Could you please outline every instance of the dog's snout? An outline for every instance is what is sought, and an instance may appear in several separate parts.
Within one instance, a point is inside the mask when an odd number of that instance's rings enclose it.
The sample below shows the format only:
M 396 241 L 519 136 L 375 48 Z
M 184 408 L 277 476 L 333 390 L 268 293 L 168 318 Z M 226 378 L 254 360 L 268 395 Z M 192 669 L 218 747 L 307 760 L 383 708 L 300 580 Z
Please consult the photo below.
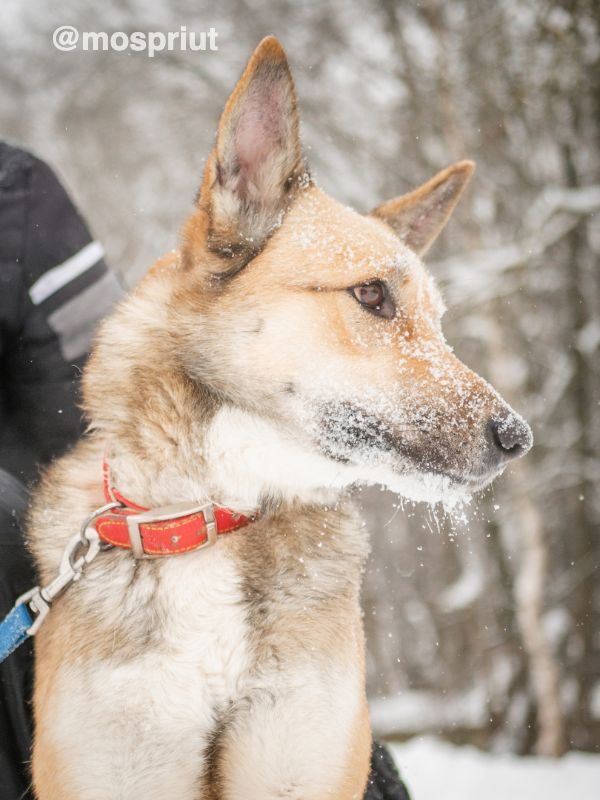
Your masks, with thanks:
M 497 418 L 491 419 L 488 423 L 488 439 L 498 457 L 508 460 L 524 455 L 532 446 L 533 438 L 529 425 L 519 417 L 514 414 L 510 414 Z

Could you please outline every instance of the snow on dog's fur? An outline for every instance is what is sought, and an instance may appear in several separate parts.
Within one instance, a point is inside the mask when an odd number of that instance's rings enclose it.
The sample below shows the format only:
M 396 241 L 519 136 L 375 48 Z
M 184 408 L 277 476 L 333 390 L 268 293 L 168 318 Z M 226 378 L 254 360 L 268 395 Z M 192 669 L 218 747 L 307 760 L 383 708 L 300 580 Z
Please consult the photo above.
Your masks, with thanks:
M 302 154 L 294 88 L 285 55 L 277 41 L 268 37 L 257 48 L 225 108 L 194 212 L 186 223 L 180 250 L 157 262 L 140 285 L 103 326 L 84 377 L 85 407 L 91 430 L 76 448 L 47 471 L 33 507 L 28 535 L 43 582 L 54 576 L 63 546 L 93 509 L 102 505 L 101 464 L 106 453 L 116 485 L 127 496 L 150 508 L 181 501 L 211 501 L 242 511 L 261 509 L 260 519 L 204 551 L 140 562 L 118 548 L 102 554 L 54 607 L 36 642 L 34 785 L 39 800 L 251 798 L 361 798 L 366 784 L 370 747 L 359 592 L 368 539 L 344 492 L 353 484 L 380 482 L 416 499 L 446 499 L 482 487 L 531 445 L 530 430 L 489 385 L 455 358 L 441 332 L 442 301 L 420 258 L 443 227 L 474 168 L 470 161 L 454 164 L 417 190 L 362 216 L 327 197 L 312 181 Z

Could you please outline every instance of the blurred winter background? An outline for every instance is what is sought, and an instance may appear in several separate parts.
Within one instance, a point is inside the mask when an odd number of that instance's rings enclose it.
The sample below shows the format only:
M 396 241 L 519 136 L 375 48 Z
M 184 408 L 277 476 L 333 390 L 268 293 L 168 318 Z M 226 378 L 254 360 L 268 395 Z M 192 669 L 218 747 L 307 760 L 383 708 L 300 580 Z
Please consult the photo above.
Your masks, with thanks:
M 429 0 L 425 2 L 222 0 L 217 4 L 194 0 L 106 0 L 101 5 L 71 0 L 3 0 L 0 10 L 0 134 L 37 152 L 52 164 L 70 188 L 113 265 L 132 285 L 157 256 L 176 245 L 178 227 L 191 206 L 222 105 L 253 48 L 264 34 L 276 33 L 286 47 L 297 81 L 309 157 L 318 182 L 335 197 L 363 211 L 418 184 L 454 160 L 473 157 L 479 169 L 454 218 L 428 258 L 449 302 L 445 332 L 460 356 L 491 381 L 533 425 L 536 448 L 466 510 L 465 519 L 448 520 L 434 509 L 399 505 L 397 498 L 374 490 L 361 496 L 374 541 L 363 594 L 369 653 L 368 682 L 375 732 L 398 742 L 419 736 L 396 750 L 418 800 L 443 796 L 524 797 L 600 796 L 600 758 L 573 754 L 547 768 L 544 790 L 537 761 L 478 755 L 472 746 L 495 753 L 560 755 L 569 750 L 600 750 L 600 373 L 600 7 L 597 0 Z M 91 31 L 168 31 L 217 29 L 219 52 L 161 52 L 151 59 L 144 53 L 57 51 L 52 44 L 52 30 L 67 23 Z

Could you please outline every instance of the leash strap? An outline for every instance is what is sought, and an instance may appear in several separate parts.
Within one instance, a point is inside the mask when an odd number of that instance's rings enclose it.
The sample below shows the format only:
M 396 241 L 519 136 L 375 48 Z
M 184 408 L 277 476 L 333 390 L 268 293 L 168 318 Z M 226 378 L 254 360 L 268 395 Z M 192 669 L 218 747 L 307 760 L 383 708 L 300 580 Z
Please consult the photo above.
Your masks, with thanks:
M 33 623 L 33 618 L 25 602 L 21 602 L 13 607 L 7 616 L 0 623 L 0 664 L 17 649 L 22 644 L 30 637 L 29 631 Z

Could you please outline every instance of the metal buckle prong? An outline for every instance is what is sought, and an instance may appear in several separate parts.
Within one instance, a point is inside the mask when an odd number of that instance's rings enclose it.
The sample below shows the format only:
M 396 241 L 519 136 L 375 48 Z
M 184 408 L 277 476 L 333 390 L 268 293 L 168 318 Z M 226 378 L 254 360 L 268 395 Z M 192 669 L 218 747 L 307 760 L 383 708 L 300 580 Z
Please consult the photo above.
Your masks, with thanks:
M 202 507 L 202 512 L 204 517 L 207 533 L 207 540 L 200 547 L 207 547 L 216 544 L 218 537 L 217 528 L 213 505 L 210 503 Z
M 207 531 L 207 539 L 195 549 L 201 549 L 215 544 L 217 540 L 217 528 L 212 504 L 190 505 L 186 503 L 178 503 L 155 508 L 138 514 L 127 515 L 127 523 L 132 554 L 137 559 L 150 559 L 160 557 L 164 554 L 150 554 L 145 552 L 141 536 L 140 525 L 147 523 L 151 523 L 176 519 L 198 513 L 202 513 Z

